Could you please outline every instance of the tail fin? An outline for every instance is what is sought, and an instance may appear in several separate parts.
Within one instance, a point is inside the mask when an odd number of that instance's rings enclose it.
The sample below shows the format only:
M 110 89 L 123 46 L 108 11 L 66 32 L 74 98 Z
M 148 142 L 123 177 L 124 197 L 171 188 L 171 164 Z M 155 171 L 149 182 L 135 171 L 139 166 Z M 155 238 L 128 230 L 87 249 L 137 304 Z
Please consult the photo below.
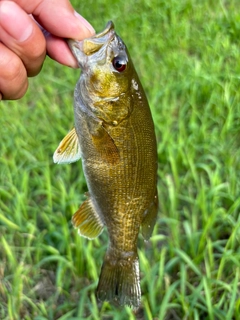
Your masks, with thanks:
M 137 253 L 118 258 L 116 255 L 109 253 L 112 251 L 108 251 L 104 259 L 99 280 L 97 291 L 97 296 L 99 300 L 104 301 L 104 300 L 113 301 L 117 302 L 120 305 L 128 305 L 134 308 L 138 308 L 140 303 L 141 295 L 140 283 L 139 270 L 139 263 Z

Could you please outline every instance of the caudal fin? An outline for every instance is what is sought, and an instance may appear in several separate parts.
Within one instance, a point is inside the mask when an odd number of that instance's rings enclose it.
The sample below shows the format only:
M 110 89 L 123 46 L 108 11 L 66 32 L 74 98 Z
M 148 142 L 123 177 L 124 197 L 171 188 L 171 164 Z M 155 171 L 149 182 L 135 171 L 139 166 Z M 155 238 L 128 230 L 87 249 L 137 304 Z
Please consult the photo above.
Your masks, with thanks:
M 117 302 L 120 305 L 128 305 L 134 308 L 138 308 L 140 303 L 141 295 L 140 283 L 139 270 L 139 263 L 137 254 L 131 255 L 126 255 L 126 257 L 116 258 L 116 255 L 111 255 L 110 252 L 107 252 L 102 267 L 97 290 L 97 296 L 99 300 L 104 301 L 104 300 L 113 301 Z

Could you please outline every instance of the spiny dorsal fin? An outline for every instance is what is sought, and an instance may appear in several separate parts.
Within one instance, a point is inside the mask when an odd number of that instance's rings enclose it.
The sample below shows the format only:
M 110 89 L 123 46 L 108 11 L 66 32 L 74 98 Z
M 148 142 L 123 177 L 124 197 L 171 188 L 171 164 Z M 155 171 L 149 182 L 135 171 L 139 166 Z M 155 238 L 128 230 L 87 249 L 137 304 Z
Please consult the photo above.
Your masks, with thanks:
M 81 158 L 81 153 L 79 141 L 77 135 L 75 128 L 73 128 L 63 139 L 60 143 L 53 156 L 53 159 L 54 163 L 61 164 L 66 164 L 71 163 L 77 161 Z
M 89 239 L 93 239 L 100 235 L 104 227 L 104 225 L 100 217 L 93 206 L 91 198 L 86 199 L 83 203 L 73 216 L 72 219 L 73 226 L 78 229 L 78 234 Z
M 143 237 L 147 240 L 149 239 L 151 235 L 157 218 L 158 208 L 158 200 L 157 191 L 153 201 L 147 211 L 145 212 L 142 223 L 142 233 Z

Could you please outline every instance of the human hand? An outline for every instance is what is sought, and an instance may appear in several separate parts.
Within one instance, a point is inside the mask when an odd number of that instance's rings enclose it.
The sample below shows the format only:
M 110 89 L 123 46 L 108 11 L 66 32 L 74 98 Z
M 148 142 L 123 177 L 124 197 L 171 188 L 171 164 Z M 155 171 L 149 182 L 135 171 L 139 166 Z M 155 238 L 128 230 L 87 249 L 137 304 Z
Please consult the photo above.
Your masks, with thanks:
M 85 19 L 75 12 L 68 0 L 16 0 L 12 1 L 4 0 L 0 0 L 0 99 L 19 99 L 26 93 L 28 86 L 28 78 L 37 75 L 40 71 L 47 52 L 50 57 L 62 64 L 77 68 L 77 63 L 63 38 L 73 38 L 79 40 L 92 36 L 95 32 L 93 28 Z

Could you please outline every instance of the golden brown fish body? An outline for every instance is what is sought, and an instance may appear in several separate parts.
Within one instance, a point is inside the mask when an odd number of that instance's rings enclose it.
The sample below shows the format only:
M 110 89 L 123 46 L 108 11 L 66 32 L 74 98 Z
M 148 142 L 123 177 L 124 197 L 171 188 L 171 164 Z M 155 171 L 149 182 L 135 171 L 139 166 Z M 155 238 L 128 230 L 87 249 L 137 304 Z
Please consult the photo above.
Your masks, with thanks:
M 75 104 L 74 109 L 76 129 L 83 168 L 89 191 L 88 197 L 73 217 L 73 225 L 79 228 L 79 233 L 89 238 L 94 238 L 100 234 L 105 225 L 109 234 L 109 247 L 104 260 L 98 286 L 97 293 L 100 300 L 114 300 L 121 304 L 127 304 L 134 307 L 138 307 L 141 294 L 139 280 L 139 268 L 137 250 L 137 239 L 141 226 L 143 235 L 147 240 L 150 236 L 156 220 L 157 210 L 157 149 L 153 123 L 147 100 L 124 43 L 115 33 L 113 23 L 109 22 L 105 30 L 101 33 L 91 38 L 80 42 L 70 41 L 69 45 L 83 70 L 74 93 Z M 55 152 L 62 153 L 61 148 Z

